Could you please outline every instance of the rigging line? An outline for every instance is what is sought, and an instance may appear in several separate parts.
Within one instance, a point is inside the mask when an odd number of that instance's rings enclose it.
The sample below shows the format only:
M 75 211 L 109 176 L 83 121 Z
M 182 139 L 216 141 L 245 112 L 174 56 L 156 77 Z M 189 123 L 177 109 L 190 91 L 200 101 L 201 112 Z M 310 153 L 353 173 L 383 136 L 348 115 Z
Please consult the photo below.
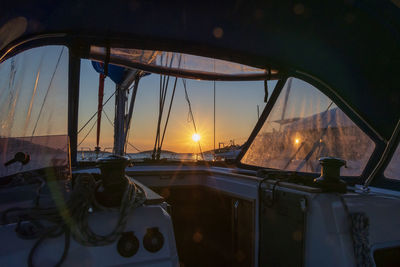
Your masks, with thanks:
M 48 94 L 52 85 L 55 75 L 56 72 L 58 68 L 60 61 L 62 55 L 64 50 L 64 46 L 63 46 L 60 52 L 55 68 L 51 78 L 50 82 L 43 100 L 43 102 L 40 109 L 35 125 L 31 136 L 33 136 L 36 130 L 38 122 L 41 116 L 42 111 L 45 103 L 47 99 Z
M 77 147 L 79 147 L 84 141 L 88 136 L 94 128 L 95 124 L 96 126 L 97 120 L 96 118 L 96 120 L 88 132 L 78 145 Z
M 125 151 L 127 151 L 127 145 L 129 138 L 130 128 L 132 117 L 134 106 L 135 100 L 136 102 L 136 97 L 138 89 L 139 82 L 141 78 L 142 77 L 146 74 L 145 73 L 141 71 L 138 71 L 136 74 L 135 80 L 133 84 L 130 89 L 132 89 L 132 93 L 131 100 L 128 113 L 128 118 L 126 122 L 126 132 L 124 137 L 125 147 Z M 140 150 L 136 149 L 137 150 L 140 152 Z
M 159 118 L 157 124 L 158 122 L 157 129 L 157 140 L 156 145 L 157 149 L 159 147 L 160 139 L 160 132 L 161 124 L 163 113 L 163 105 L 164 101 L 165 81 L 166 77 L 167 76 L 163 75 L 162 87 L 160 89 L 160 95 L 159 112 Z
M 109 123 L 114 127 L 114 124 L 113 123 L 103 108 L 103 113 L 104 113 Z M 135 146 L 133 144 L 132 145 L 127 139 L 126 144 L 130 145 L 132 147 L 139 152 L 141 152 L 141 150 L 140 150 Z M 128 139 L 130 137 L 126 138 Z M 129 135 L 129 132 L 128 133 Z
M 165 104 L 166 97 L 168 89 L 169 81 L 169 77 L 171 76 L 167 76 L 166 81 L 164 84 L 164 87 L 162 91 L 162 98 L 161 102 L 162 102 L 160 106 L 161 108 L 161 113 L 163 113 L 163 111 Z M 164 77 L 165 79 L 165 76 Z
M 160 79 L 159 96 L 159 100 L 158 115 L 157 126 L 156 133 L 156 137 L 155 141 L 154 150 L 155 152 L 157 141 L 158 141 L 159 131 L 159 126 L 158 122 L 160 121 L 161 108 L 162 98 L 162 89 L 164 86 L 163 77 L 164 76 L 160 74 Z M 162 66 L 162 61 L 163 57 L 161 57 L 161 64 Z
M 213 104 L 213 149 L 214 161 L 216 157 L 216 155 L 215 157 L 216 141 L 216 82 L 214 79 L 213 90 L 214 95 Z M 214 74 L 215 72 L 215 58 L 214 60 Z
M 109 117 L 105 111 L 106 110 L 102 110 L 106 117 L 109 123 L 110 123 L 113 128 L 114 126 L 114 124 Z
M 163 91 L 165 87 L 165 83 L 166 75 L 160 75 L 160 95 L 159 112 L 160 112 L 164 96 L 163 93 Z M 167 53 L 166 57 L 165 66 L 167 66 L 168 58 L 169 54 Z M 163 56 L 161 59 L 161 66 L 163 63 Z
M 170 75 L 164 75 L 163 86 L 162 94 L 163 93 L 161 100 L 162 98 L 162 101 L 161 108 L 163 112 L 163 110 L 165 103 L 167 93 L 168 89 Z M 171 54 L 170 64 L 169 69 L 170 67 L 171 69 L 174 58 L 174 54 Z M 166 62 L 165 66 L 166 65 L 167 67 L 168 63 L 168 56 Z
M 140 154 L 141 150 L 140 150 L 135 146 L 128 141 L 129 139 L 129 135 L 130 131 L 128 129 L 127 133 L 125 145 L 125 151 L 127 151 L 127 145 L 129 145 L 139 152 Z M 111 123 L 111 120 L 108 121 Z M 106 116 L 107 118 L 107 115 Z
M 184 79 L 182 79 L 183 84 L 185 93 L 185 98 L 188 104 L 189 108 L 189 113 L 192 120 L 193 125 L 194 127 L 195 133 L 197 133 L 197 129 L 194 118 L 191 106 L 191 104 L 187 91 L 186 84 L 186 80 Z M 201 155 L 203 160 L 204 160 L 204 157 L 201 146 L 200 141 L 198 141 L 199 149 Z
M 161 107 L 161 114 L 162 114 L 163 114 L 164 106 L 165 106 L 165 102 L 167 94 L 169 82 L 170 76 L 169 74 L 166 79 L 166 81 L 164 85 L 163 92 L 164 92 L 163 95 Z M 159 153 L 160 152 L 162 144 L 162 142 L 160 139 L 160 133 L 159 131 L 158 141 L 158 145 L 157 149 Z M 174 58 L 174 54 L 172 53 L 170 58 L 170 64 L 169 69 L 170 67 L 171 69 Z M 168 61 L 168 57 L 166 63 L 167 66 Z M 161 121 L 160 119 L 160 127 L 161 125 Z M 163 132 L 165 133 L 165 128 Z M 162 115 L 161 116 L 161 120 L 162 119 Z M 161 132 L 161 127 L 160 130 Z M 165 79 L 165 76 L 164 77 Z M 176 84 L 176 81 L 175 82 Z
M 125 134 L 127 135 L 124 135 L 125 140 L 124 141 L 124 150 L 126 156 L 127 154 L 129 158 L 130 158 L 127 152 L 127 145 L 128 141 L 127 140 L 129 137 L 129 131 Z
M 159 113 L 157 124 L 156 138 L 155 141 L 152 158 L 153 158 L 160 152 L 161 144 L 161 136 L 160 138 L 161 130 L 161 125 L 164 107 L 165 106 L 165 102 L 168 89 L 169 80 L 170 76 L 168 75 L 163 75 L 165 76 L 160 75 L 160 91 L 159 89 L 160 94 Z M 171 54 L 170 67 L 171 67 L 173 62 L 174 56 L 175 55 Z M 167 67 L 168 63 L 168 53 L 167 56 L 165 64 Z M 161 64 L 162 66 L 162 62 L 161 60 Z
M 159 150 L 161 150 L 163 143 L 167 127 L 169 121 L 170 113 L 172 108 L 172 104 L 173 102 L 176 89 L 177 81 L 177 79 L 179 78 L 175 77 L 174 85 L 172 94 L 169 107 L 168 112 L 166 119 L 166 121 L 164 127 L 163 133 L 160 146 L 159 145 Z M 182 56 L 181 55 L 179 61 L 178 65 L 178 69 L 180 67 L 181 61 Z M 171 64 L 172 66 L 172 63 Z
M 162 81 L 163 79 L 162 75 L 160 75 L 160 89 L 159 94 L 160 100 L 158 104 L 158 117 L 157 124 L 156 137 L 154 141 L 154 146 L 153 151 L 152 158 L 155 159 L 155 156 L 157 147 L 157 143 L 159 138 L 160 128 L 160 124 L 161 118 L 160 120 L 161 112 L 162 95 L 161 91 L 164 85 Z M 161 58 L 161 65 L 162 63 L 162 56 Z
M 160 78 L 162 77 L 162 86 L 160 88 L 160 109 L 161 107 L 162 99 L 164 99 L 164 95 L 163 92 L 165 88 L 166 75 L 161 75 Z M 167 66 L 168 58 L 169 55 L 167 53 L 166 59 L 165 66 Z
M 164 108 L 164 105 L 166 97 L 167 90 L 168 88 L 170 75 L 167 75 L 167 78 L 166 83 L 164 89 L 163 106 Z M 172 52 L 171 56 L 169 69 L 170 67 L 171 69 L 172 65 L 174 59 L 174 55 Z M 167 62 L 168 62 L 167 60 L 166 64 L 167 66 Z
M 159 139 L 160 128 L 160 124 L 162 116 L 162 111 L 161 107 L 162 101 L 162 92 L 164 85 L 163 81 L 163 77 L 164 76 L 160 75 L 160 81 L 159 98 L 160 98 L 159 103 L 159 110 L 157 123 L 157 127 L 155 141 L 153 151 L 152 158 L 155 159 L 155 156 L 158 145 Z M 161 58 L 161 65 L 162 63 L 162 56 Z
M 188 104 L 189 110 L 189 116 L 191 120 L 193 123 L 195 131 L 197 132 L 196 124 L 195 124 L 192 110 L 191 106 L 191 102 L 188 95 L 186 87 L 186 80 L 184 79 L 182 79 L 183 84 L 185 93 L 185 98 Z
M 160 138 L 160 126 L 162 118 L 162 105 L 164 96 L 163 93 L 165 86 L 165 77 L 167 76 L 160 74 L 160 78 L 159 101 L 159 111 L 157 124 L 156 137 L 153 151 L 154 157 L 156 152 L 156 151 L 159 146 Z M 164 56 L 162 53 L 161 57 L 161 61 L 160 65 L 163 65 L 163 60 Z M 168 58 L 168 52 L 166 56 L 165 66 L 167 66 Z
M 175 93 L 176 90 L 177 80 L 179 78 L 175 77 L 174 87 L 173 90 L 170 103 L 168 112 L 162 136 L 160 145 L 158 149 L 161 150 L 163 143 L 167 127 L 169 120 L 170 114 Z
M 129 145 L 140 153 L 142 151 L 140 150 L 135 146 L 129 142 L 127 141 L 128 146 Z
M 161 91 L 163 87 L 164 89 L 163 77 L 164 77 L 161 73 L 160 76 L 160 80 L 159 95 L 160 99 L 159 106 L 159 112 L 161 108 L 161 99 L 162 95 Z M 165 55 L 161 54 L 161 58 L 160 61 L 161 59 L 160 65 L 163 65 L 163 60 L 164 56 Z
M 96 111 L 86 123 L 79 129 L 78 134 L 88 125 L 93 118 L 97 115 L 98 111 Z M 104 107 L 115 94 L 116 92 L 115 90 L 112 95 L 106 100 L 102 106 L 103 109 Z
M 125 143 L 128 138 L 132 118 L 137 95 L 140 78 L 141 77 L 140 72 L 137 72 L 135 78 L 133 86 L 131 87 L 132 91 L 129 108 L 128 110 L 126 122 L 126 128 L 124 134 L 124 141 Z M 126 144 L 125 147 L 126 149 Z

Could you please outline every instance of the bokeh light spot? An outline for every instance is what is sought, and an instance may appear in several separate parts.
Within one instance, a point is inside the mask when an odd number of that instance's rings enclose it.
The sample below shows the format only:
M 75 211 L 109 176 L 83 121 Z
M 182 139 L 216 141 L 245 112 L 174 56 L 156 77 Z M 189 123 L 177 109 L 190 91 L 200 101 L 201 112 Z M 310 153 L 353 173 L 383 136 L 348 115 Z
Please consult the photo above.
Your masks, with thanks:
M 293 12 L 297 15 L 301 15 L 303 14 L 305 10 L 304 5 L 299 3 L 300 4 L 296 4 L 293 9 Z
M 218 27 L 215 27 L 213 30 L 213 34 L 215 38 L 219 39 L 222 38 L 224 33 L 222 28 Z

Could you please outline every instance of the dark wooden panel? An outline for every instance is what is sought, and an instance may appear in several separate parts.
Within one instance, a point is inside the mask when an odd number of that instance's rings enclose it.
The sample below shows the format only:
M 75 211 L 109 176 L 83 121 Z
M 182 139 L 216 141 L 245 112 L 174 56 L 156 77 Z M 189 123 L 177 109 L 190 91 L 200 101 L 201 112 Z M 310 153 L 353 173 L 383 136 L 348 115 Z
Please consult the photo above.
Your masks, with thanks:
M 233 260 L 233 266 L 254 266 L 254 202 L 243 200 L 236 198 L 232 198 L 232 226 Z
M 173 223 L 179 258 L 182 266 L 252 266 L 253 255 L 254 231 L 254 206 L 252 202 L 239 199 L 240 203 L 238 211 L 237 229 L 240 229 L 236 233 L 237 239 L 236 250 L 234 246 L 233 204 L 237 199 L 220 191 L 201 186 L 175 186 L 173 187 L 158 187 L 152 189 L 164 197 L 167 202 L 171 205 Z
M 301 206 L 305 200 L 304 196 L 297 194 L 280 191 L 276 190 L 274 194 L 274 200 L 272 201 L 269 193 L 262 193 L 260 220 L 260 255 L 259 253 L 260 266 L 304 266 L 304 260 L 305 214 Z
M 400 247 L 398 246 L 396 247 L 384 248 L 375 250 L 373 254 L 374 256 L 374 260 L 377 267 L 395 267 L 400 266 Z

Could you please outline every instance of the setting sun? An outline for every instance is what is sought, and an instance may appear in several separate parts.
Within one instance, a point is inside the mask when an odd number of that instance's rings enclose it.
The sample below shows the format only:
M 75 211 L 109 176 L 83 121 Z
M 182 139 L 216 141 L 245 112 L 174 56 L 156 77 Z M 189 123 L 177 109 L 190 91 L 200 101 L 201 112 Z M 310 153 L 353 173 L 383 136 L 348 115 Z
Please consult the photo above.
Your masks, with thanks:
M 201 138 L 199 134 L 195 133 L 192 135 L 192 140 L 195 142 L 199 142 Z

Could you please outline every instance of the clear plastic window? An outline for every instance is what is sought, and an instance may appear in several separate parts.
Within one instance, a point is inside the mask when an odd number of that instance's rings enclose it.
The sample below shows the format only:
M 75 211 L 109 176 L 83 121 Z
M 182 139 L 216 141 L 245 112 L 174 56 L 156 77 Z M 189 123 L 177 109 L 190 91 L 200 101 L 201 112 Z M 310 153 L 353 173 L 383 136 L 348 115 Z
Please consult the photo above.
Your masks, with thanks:
M 384 172 L 384 175 L 386 178 L 400 180 L 400 145 L 398 145 L 396 150 L 392 158 Z
M 68 48 L 61 46 L 45 46 L 25 51 L 7 60 L 0 65 L 0 177 L 26 171 L 55 166 L 68 166 L 67 110 L 68 96 Z M 22 152 L 30 156 L 30 162 L 23 165 L 17 163 L 6 166 L 4 164 L 14 157 L 17 152 Z
M 320 172 L 319 158 L 326 156 L 338 157 L 347 161 L 347 168 L 342 169 L 342 175 L 351 176 L 360 176 L 375 147 L 374 142 L 351 121 L 331 100 L 310 84 L 295 78 L 289 78 L 267 119 L 243 158 L 242 163 L 261 167 L 304 172 Z
M 161 153 L 161 158 L 173 160 L 191 161 L 202 158 L 200 152 L 200 148 L 206 161 L 214 160 L 214 102 L 214 85 L 215 87 L 215 160 L 222 160 L 228 158 L 235 158 L 254 127 L 265 105 L 264 100 L 265 92 L 264 81 L 219 81 L 215 82 L 211 81 L 184 79 L 178 78 L 176 82 L 176 88 Z M 115 90 L 116 85 L 108 76 L 105 80 L 103 104 L 105 103 L 102 111 L 99 144 L 101 152 L 97 155 L 94 151 L 96 144 L 96 130 L 97 116 L 87 123 L 98 108 L 99 75 L 93 67 L 91 61 L 82 59 L 81 64 L 79 122 L 79 129 L 83 128 L 78 137 L 78 161 L 95 160 L 97 156 L 102 156 L 112 152 L 114 143 Z M 154 149 L 160 103 L 160 74 L 150 74 L 140 79 L 127 140 L 126 149 L 127 156 L 138 161 L 151 157 Z M 161 135 L 165 124 L 176 78 L 171 76 L 169 80 L 161 126 Z M 268 86 L 271 94 L 277 81 L 268 81 Z M 133 90 L 129 90 L 126 106 L 129 106 Z M 193 114 L 193 119 L 189 116 L 189 100 Z M 194 140 L 194 133 L 198 134 L 200 140 Z M 194 127 L 194 121 L 196 125 L 196 131 Z

